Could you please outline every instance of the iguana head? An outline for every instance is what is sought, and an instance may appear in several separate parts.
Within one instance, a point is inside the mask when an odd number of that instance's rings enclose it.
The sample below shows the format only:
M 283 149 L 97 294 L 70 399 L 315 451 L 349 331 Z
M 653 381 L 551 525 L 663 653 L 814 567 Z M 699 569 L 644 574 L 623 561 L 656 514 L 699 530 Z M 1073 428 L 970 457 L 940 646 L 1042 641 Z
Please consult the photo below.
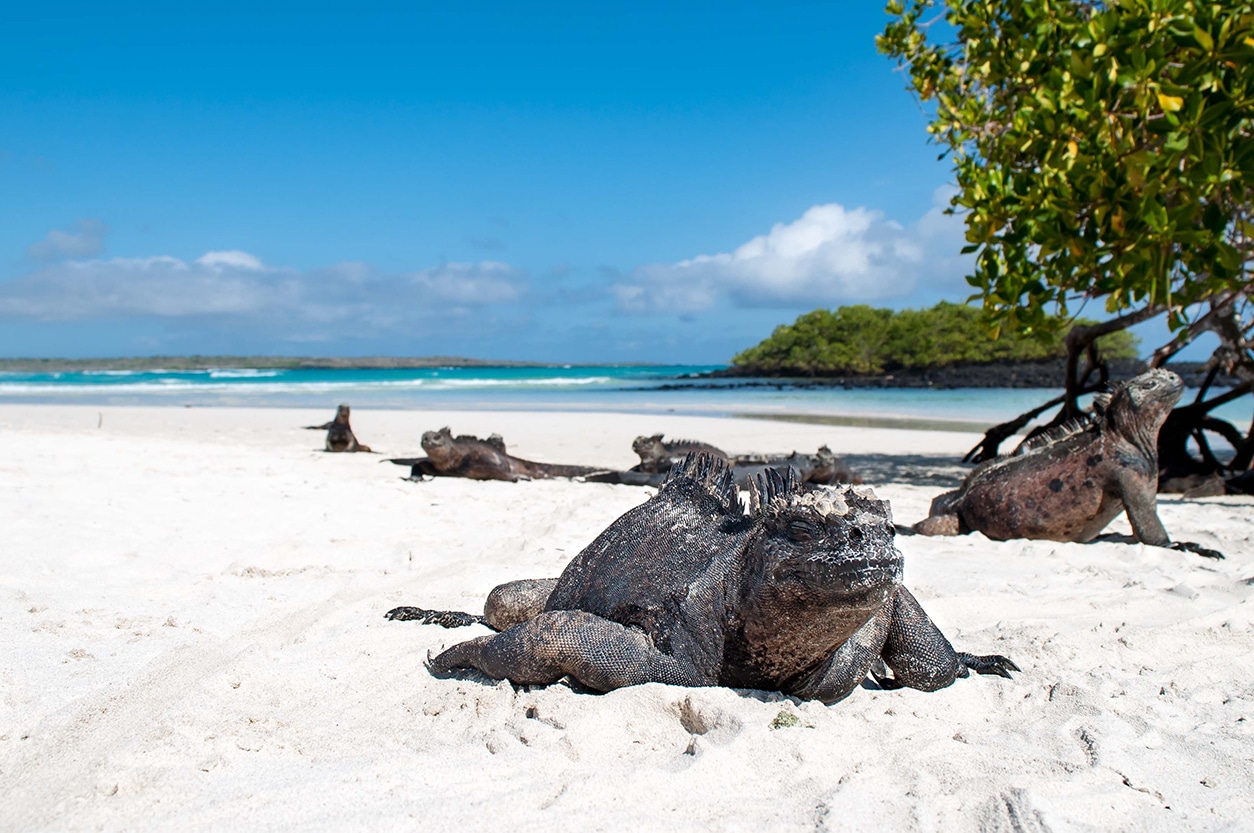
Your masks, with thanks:
M 450 429 L 446 427 L 436 431 L 428 431 L 424 433 L 421 442 L 422 447 L 430 459 L 440 467 L 457 465 L 463 455 L 458 448 Z
M 800 607 L 833 607 L 851 610 L 877 610 L 901 582 L 903 560 L 894 543 L 895 531 L 888 502 L 877 499 L 871 488 L 850 486 L 822 487 L 800 495 L 784 481 L 772 489 L 770 472 L 751 497 L 751 508 L 761 515 L 763 533 L 759 541 L 759 568 L 764 579 L 775 586 L 775 595 L 782 600 L 792 597 Z
M 835 477 L 837 473 L 837 468 L 841 461 L 828 446 L 824 445 L 819 447 L 816 453 L 811 459 L 811 482 L 818 483 L 830 483 Z
M 1108 425 L 1136 442 L 1148 451 L 1155 448 L 1159 430 L 1181 395 L 1184 386 L 1181 378 L 1173 372 L 1162 369 L 1152 369 L 1114 387 L 1107 400 L 1095 401 L 1095 406 L 1104 410 L 1104 418 Z
M 651 436 L 639 436 L 633 442 L 633 451 L 640 456 L 643 462 L 656 461 L 666 457 L 667 453 L 662 441 L 664 434 L 656 434 Z

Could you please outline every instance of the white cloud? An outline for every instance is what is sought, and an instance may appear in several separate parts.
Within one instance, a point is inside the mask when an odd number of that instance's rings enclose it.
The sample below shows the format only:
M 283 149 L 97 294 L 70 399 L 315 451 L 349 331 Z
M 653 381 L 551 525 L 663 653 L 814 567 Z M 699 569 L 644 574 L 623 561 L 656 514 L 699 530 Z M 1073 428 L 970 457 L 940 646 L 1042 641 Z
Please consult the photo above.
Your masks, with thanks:
M 637 268 L 627 280 L 614 285 L 613 290 L 621 308 L 632 311 L 694 311 L 708 308 L 725 298 L 740 305 L 789 306 L 871 301 L 908 296 L 922 284 L 952 282 L 965 268 L 958 253 L 962 245 L 962 225 L 960 219 L 942 213 L 951 192 L 941 188 L 934 196 L 934 207 L 909 229 L 884 217 L 882 213 L 864 208 L 847 209 L 836 203 L 813 206 L 792 223 L 778 223 L 766 234 L 755 237 L 728 253 L 698 256 L 671 264 L 653 264 Z
M 65 321 L 142 316 L 170 319 L 217 316 L 259 321 L 288 331 L 290 337 L 298 337 L 301 326 L 334 325 L 365 330 L 407 326 L 416 318 L 455 317 L 471 308 L 510 303 L 522 297 L 524 274 L 501 262 L 454 263 L 410 274 L 384 274 L 359 263 L 346 263 L 310 271 L 268 266 L 252 254 L 239 251 L 215 251 L 189 262 L 171 256 L 75 260 L 50 264 L 15 280 L 0 284 L 0 316 L 47 321 Z
M 79 258 L 97 255 L 104 250 L 104 238 L 108 232 L 107 226 L 100 219 L 84 218 L 76 221 L 72 231 L 56 229 L 49 231 L 43 240 L 28 246 L 27 254 L 32 260 L 47 261 L 75 257 Z
M 237 250 L 227 250 L 225 251 L 210 251 L 196 259 L 195 263 L 202 266 L 211 267 L 228 267 L 253 270 L 259 270 L 264 268 L 260 259 L 248 253 Z

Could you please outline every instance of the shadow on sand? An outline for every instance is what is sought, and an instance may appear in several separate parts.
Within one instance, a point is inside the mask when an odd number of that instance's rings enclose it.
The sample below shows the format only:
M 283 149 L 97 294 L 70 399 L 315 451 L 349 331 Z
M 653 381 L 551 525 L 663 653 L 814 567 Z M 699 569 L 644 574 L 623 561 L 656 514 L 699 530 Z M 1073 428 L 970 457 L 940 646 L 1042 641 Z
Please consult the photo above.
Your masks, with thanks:
M 867 484 L 873 486 L 884 483 L 903 483 L 920 486 L 957 488 L 973 467 L 961 463 L 954 455 L 899 455 L 877 454 L 843 454 L 843 458 L 849 465 Z

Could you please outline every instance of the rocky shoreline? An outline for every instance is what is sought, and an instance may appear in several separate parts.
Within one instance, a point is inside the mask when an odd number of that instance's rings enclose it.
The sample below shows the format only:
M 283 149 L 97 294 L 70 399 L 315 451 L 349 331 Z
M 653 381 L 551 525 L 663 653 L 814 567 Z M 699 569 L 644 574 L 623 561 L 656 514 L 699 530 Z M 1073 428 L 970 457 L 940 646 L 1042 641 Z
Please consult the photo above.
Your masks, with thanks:
M 794 372 L 764 372 L 756 368 L 734 367 L 693 378 L 729 380 L 728 387 L 814 388 L 819 387 L 863 388 L 1061 388 L 1065 375 L 1065 360 L 1058 359 L 1041 362 L 1006 362 L 957 364 L 943 367 L 899 370 L 892 373 L 873 375 L 817 376 Z M 1187 387 L 1199 387 L 1205 379 L 1208 367 L 1202 362 L 1175 362 L 1167 367 L 1181 375 Z M 1133 378 L 1148 367 L 1141 360 L 1114 360 L 1109 363 L 1111 382 Z M 1231 387 L 1238 382 L 1233 376 L 1219 375 L 1212 384 L 1217 387 Z M 697 386 L 695 382 L 662 386 L 665 390 Z

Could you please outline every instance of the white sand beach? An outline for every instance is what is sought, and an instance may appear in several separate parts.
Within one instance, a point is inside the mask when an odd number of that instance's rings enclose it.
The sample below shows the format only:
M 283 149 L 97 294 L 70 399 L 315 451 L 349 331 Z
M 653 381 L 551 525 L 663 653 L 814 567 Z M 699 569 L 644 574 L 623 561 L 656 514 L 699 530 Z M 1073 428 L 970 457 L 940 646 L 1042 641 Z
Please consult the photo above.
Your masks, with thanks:
M 979 535 L 948 539 L 899 536 L 908 585 L 959 651 L 1007 654 L 1023 669 L 1013 680 L 978 676 L 936 693 L 861 689 L 832 707 L 767 692 L 648 685 L 592 696 L 562 684 L 528 690 L 475 678 L 436 680 L 422 665 L 429 650 L 487 632 L 386 621 L 382 614 L 400 603 L 478 612 L 493 585 L 514 578 L 552 576 L 602 529 L 653 490 L 563 481 L 508 483 L 442 479 L 416 484 L 381 456 L 417 454 L 422 431 L 448 425 L 457 433 L 502 433 L 516 455 L 543 461 L 629 467 L 632 437 L 646 432 L 698 438 L 735 452 L 812 451 L 823 442 L 850 458 L 902 523 L 913 523 L 963 471 L 952 463 L 979 438 L 968 433 L 817 426 L 751 420 L 604 413 L 353 411 L 356 435 L 382 454 L 324 454 L 321 433 L 300 429 L 332 418 L 331 404 L 321 410 L 3 405 L 0 410 L 3 553 L 0 560 L 0 829 L 9 830 L 845 830 L 1233 830 L 1254 828 L 1254 498 L 1160 499 L 1160 514 L 1173 538 L 1222 550 L 1226 561 L 1130 543 L 992 542 Z M 1109 531 L 1131 532 L 1121 517 Z

